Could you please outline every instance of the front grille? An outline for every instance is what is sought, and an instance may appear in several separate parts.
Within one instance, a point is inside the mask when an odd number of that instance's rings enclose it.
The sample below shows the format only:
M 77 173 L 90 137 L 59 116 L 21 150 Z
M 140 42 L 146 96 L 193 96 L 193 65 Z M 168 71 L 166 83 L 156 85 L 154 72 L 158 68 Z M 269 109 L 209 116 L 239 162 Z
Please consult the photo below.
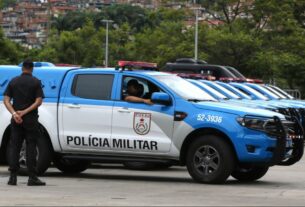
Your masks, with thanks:
M 304 130 L 305 128 L 305 109 L 302 108 L 298 110 L 298 111 L 300 115 L 301 123 Z
M 292 120 L 290 121 L 282 121 L 283 126 L 287 134 L 287 138 L 292 139 L 302 139 L 304 134 L 302 126 L 300 125 L 298 120 L 294 117 L 292 117 Z M 293 120 L 294 118 L 294 121 L 291 121 Z

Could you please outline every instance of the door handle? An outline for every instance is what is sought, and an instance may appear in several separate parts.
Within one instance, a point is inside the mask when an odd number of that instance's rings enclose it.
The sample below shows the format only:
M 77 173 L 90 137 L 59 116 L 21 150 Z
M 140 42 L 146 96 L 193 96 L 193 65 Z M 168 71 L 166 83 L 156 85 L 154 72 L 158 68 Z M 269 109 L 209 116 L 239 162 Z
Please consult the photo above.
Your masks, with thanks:
M 122 108 L 117 110 L 119 111 L 117 112 L 124 113 L 131 113 L 131 111 L 126 108 Z
M 81 106 L 77 104 L 68 104 L 67 107 L 70 108 L 74 108 L 78 109 L 82 107 Z

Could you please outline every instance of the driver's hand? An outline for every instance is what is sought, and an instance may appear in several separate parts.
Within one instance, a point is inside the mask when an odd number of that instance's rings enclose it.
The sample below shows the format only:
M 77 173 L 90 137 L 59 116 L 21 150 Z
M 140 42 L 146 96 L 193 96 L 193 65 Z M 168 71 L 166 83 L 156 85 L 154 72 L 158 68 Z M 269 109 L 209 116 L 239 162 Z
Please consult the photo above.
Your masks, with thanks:
M 143 102 L 146 104 L 151 105 L 155 104 L 149 99 L 144 99 Z

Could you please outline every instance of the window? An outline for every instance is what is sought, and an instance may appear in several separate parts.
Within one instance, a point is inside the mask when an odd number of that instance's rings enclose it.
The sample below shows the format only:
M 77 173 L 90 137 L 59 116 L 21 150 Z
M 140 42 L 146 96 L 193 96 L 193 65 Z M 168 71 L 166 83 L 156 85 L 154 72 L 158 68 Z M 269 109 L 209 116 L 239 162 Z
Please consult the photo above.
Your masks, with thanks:
M 113 75 L 103 74 L 81 74 L 83 75 L 79 75 L 75 76 L 73 83 L 72 92 L 73 95 L 82 98 L 88 99 L 105 100 L 110 100 L 111 96 L 113 81 L 114 78 Z
M 187 73 L 185 74 L 192 73 L 197 73 L 198 71 L 194 69 L 176 69 L 172 70 L 172 72 L 179 73 Z
M 245 90 L 241 89 L 243 88 L 238 88 L 241 92 L 246 94 L 247 95 L 251 97 L 251 94 Z
M 123 100 L 128 94 L 127 87 L 128 82 L 131 80 L 136 80 L 138 84 L 138 89 L 137 87 L 138 92 L 139 93 L 134 95 L 141 98 L 150 99 L 152 94 L 152 93 L 162 91 L 156 85 L 142 78 L 133 77 L 129 76 L 125 76 L 123 80 L 122 97 Z
M 156 75 L 155 78 L 159 80 L 161 82 L 166 85 L 173 91 L 178 95 L 186 100 L 191 100 L 210 101 L 216 101 L 213 97 L 208 94 L 198 87 L 187 81 L 186 80 L 174 75 Z

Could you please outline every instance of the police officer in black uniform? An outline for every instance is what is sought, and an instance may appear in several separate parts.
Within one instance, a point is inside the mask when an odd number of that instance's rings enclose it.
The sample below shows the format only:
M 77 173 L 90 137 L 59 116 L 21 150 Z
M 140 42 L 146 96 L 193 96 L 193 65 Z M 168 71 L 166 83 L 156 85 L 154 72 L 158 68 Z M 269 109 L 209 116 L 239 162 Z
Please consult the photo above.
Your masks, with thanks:
M 10 177 L 7 185 L 17 185 L 17 173 L 19 169 L 19 156 L 23 141 L 26 140 L 26 158 L 29 177 L 27 185 L 30 186 L 45 185 L 45 183 L 38 179 L 36 171 L 36 142 L 40 137 L 38 118 L 38 108 L 42 103 L 44 96 L 40 80 L 32 76 L 33 68 L 33 62 L 29 60 L 24 60 L 22 68 L 22 74 L 12 79 L 8 85 L 4 94 L 4 103 L 8 111 L 12 114 L 11 125 L 11 138 L 9 144 L 9 165 Z M 10 103 L 12 99 L 13 104 Z

